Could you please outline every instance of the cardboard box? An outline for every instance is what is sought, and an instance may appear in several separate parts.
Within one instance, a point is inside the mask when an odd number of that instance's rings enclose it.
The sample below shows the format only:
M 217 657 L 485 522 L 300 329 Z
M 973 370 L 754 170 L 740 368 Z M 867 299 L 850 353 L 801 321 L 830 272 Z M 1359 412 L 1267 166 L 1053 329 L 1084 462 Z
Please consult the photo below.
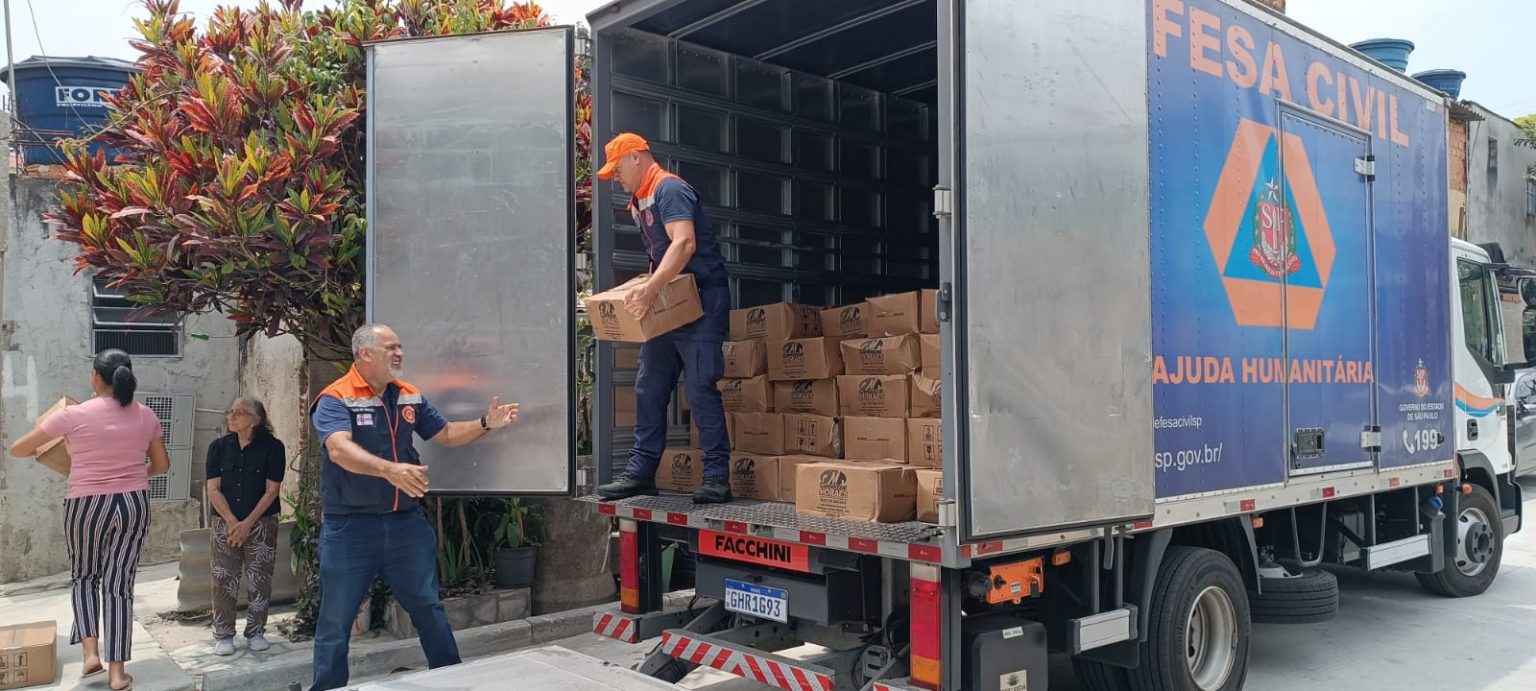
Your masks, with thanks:
M 908 453 L 906 433 L 907 420 L 900 418 L 843 417 L 843 453 L 845 459 L 874 461 L 885 460 L 906 462 Z
M 943 476 L 941 470 L 923 468 L 914 470 L 917 491 L 915 520 L 931 523 L 938 523 L 938 505 L 943 496 Z
M 821 310 L 822 336 L 844 340 L 851 338 L 861 338 L 867 336 L 867 330 L 865 322 L 865 315 L 868 309 L 867 303 L 861 302 L 854 304 Z
M 690 420 L 690 440 L 689 444 L 691 448 L 702 449 L 701 436 L 699 428 L 697 427 L 696 420 Z M 734 439 L 734 424 L 733 415 L 728 412 L 725 415 L 728 439 Z
M 637 370 L 639 363 L 639 348 L 635 347 L 615 347 L 613 351 L 613 364 L 616 369 L 625 370 Z
M 838 419 L 831 417 L 812 415 L 787 414 L 783 416 L 785 428 L 785 441 L 787 453 L 795 455 L 808 455 L 834 459 L 841 457 L 841 433 Z
M 57 624 L 53 621 L 0 626 L 0 689 L 14 689 L 51 683 L 55 680 Z
M 721 393 L 724 410 L 731 413 L 765 413 L 774 412 L 772 396 L 769 383 L 766 376 L 756 376 L 748 379 L 721 379 L 717 385 Z
M 773 381 L 785 381 L 829 379 L 844 373 L 844 362 L 839 348 L 841 341 L 831 338 L 816 338 L 768 342 L 768 365 L 769 379 Z
M 836 379 L 821 379 L 819 380 L 785 381 L 774 383 L 774 412 L 805 414 L 835 417 L 839 416 L 838 392 Z
M 756 413 L 734 413 L 732 436 L 734 450 L 744 453 L 771 456 L 780 456 L 786 453 L 783 416 L 778 414 Z
M 910 379 L 910 416 L 916 418 L 936 418 L 940 416 L 942 408 L 942 380 L 929 378 L 921 374 L 915 374 Z
M 722 347 L 725 365 L 723 376 L 728 378 L 745 379 L 765 374 L 767 370 L 766 347 L 764 341 L 737 341 L 725 342 Z
M 936 334 L 923 334 L 919 337 L 919 358 L 921 369 L 937 373 L 942 370 L 941 345 L 940 336 Z
M 730 341 L 758 340 L 775 341 L 821 337 L 822 325 L 819 308 L 804 306 L 791 303 L 777 303 L 768 305 L 732 310 L 730 314 Z
M 699 487 L 702 481 L 703 465 L 703 452 L 697 449 L 668 448 L 663 452 L 655 478 L 655 483 L 658 489 L 676 492 L 690 493 Z
M 777 496 L 778 501 L 791 502 L 796 501 L 796 486 L 797 470 L 800 465 L 829 462 L 828 458 L 802 455 L 785 455 L 777 458 L 779 484 Z
M 613 407 L 614 411 L 615 427 L 634 427 L 637 422 L 637 400 L 634 387 L 626 385 L 622 385 L 614 388 Z
M 730 484 L 733 496 L 739 499 L 777 500 L 779 488 L 778 457 L 736 452 L 732 454 L 730 462 Z
M 879 522 L 896 522 L 912 520 L 916 512 L 916 478 L 912 469 L 893 464 L 866 464 L 839 462 L 801 464 L 796 470 L 796 512 L 804 514 Z
M 596 340 L 620 342 L 642 343 L 696 321 L 704 315 L 694 277 L 690 274 L 681 274 L 661 289 L 647 315 L 637 320 L 624 306 L 624 296 L 647 280 L 650 276 L 639 276 L 616 288 L 587 298 L 584 302 Z
M 920 320 L 920 334 L 936 334 L 940 333 L 936 304 L 938 291 L 933 289 L 923 289 L 921 293 Z
M 912 335 L 843 341 L 841 345 L 844 369 L 847 374 L 868 375 L 905 375 L 918 370 L 919 351 L 916 337 Z
M 911 465 L 932 468 L 942 468 L 942 423 L 938 418 L 912 418 L 907 421 L 907 433 L 908 447 L 907 460 Z
M 921 301 L 919 292 L 904 293 L 867 298 L 866 303 L 868 307 L 865 322 L 867 333 L 872 337 L 898 336 L 919 333 L 921 326 Z
M 838 377 L 839 407 L 844 415 L 868 417 L 908 417 L 910 393 L 909 377 L 904 375 L 844 375 Z
M 71 459 L 66 440 L 60 436 L 41 446 L 35 454 L 35 458 L 39 463 L 52 470 L 67 477 L 71 467 Z M 70 397 L 66 396 L 58 400 L 36 419 L 36 424 L 40 425 L 48 417 L 68 406 L 77 405 L 78 401 Z

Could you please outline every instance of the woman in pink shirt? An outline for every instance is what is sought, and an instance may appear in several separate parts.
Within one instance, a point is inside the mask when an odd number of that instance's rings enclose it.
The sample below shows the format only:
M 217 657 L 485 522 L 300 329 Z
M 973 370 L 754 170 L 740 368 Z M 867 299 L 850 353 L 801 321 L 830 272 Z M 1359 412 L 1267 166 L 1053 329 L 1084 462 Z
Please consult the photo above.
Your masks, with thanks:
M 159 421 L 153 411 L 133 399 L 137 383 L 128 354 L 113 348 L 96 355 L 91 382 L 96 398 L 55 412 L 14 443 L 10 450 L 14 457 L 32 457 L 42 445 L 63 436 L 71 458 L 65 507 L 65 527 L 72 574 L 74 619 L 70 642 L 84 644 L 84 678 L 104 671 L 98 645 L 98 628 L 106 628 L 106 661 L 110 671 L 110 687 L 115 691 L 131 689 L 133 678 L 124 671 L 131 652 L 133 590 L 140 553 L 148 527 L 148 477 L 166 472 L 170 466 Z

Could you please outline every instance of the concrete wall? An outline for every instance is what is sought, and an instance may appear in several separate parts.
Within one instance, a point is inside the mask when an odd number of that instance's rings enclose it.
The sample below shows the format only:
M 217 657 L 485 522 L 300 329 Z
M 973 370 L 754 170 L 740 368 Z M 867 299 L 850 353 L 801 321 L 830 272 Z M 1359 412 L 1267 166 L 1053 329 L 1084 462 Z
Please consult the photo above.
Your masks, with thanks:
M 1512 121 L 1477 104 L 1472 104 L 1473 109 L 1485 119 L 1468 125 L 1468 161 L 1467 238 L 1474 242 L 1500 242 L 1510 263 L 1536 268 L 1536 217 L 1527 213 L 1527 174 L 1531 166 L 1536 165 L 1536 149 L 1517 146 L 1515 142 L 1525 135 Z M 1490 139 L 1494 142 L 1496 168 L 1489 169 Z
M 80 400 L 91 395 L 89 365 L 92 354 L 88 275 L 74 273 L 73 245 L 50 238 L 39 216 L 53 203 L 56 181 L 11 174 L 13 207 L 0 216 L 5 226 L 0 305 L 0 444 L 6 446 L 33 427 L 36 416 L 64 394 Z M 222 411 L 236 394 L 238 342 L 233 337 L 233 324 L 219 314 L 189 316 L 183 331 L 208 333 L 210 340 L 184 340 L 180 358 L 136 357 L 134 364 L 142 392 L 197 395 L 190 501 L 159 503 L 154 507 L 145 563 L 177 558 L 180 531 L 201 527 L 205 514 L 201 500 L 207 445 L 223 432 Z M 0 556 L 0 584 L 68 570 L 68 561 L 63 539 L 62 509 L 66 480 L 29 459 L 0 456 Z
M 283 498 L 291 496 L 298 484 L 298 461 L 303 451 L 301 443 L 308 424 L 306 390 L 303 374 L 303 351 L 297 339 L 287 335 L 270 339 L 257 334 L 245 342 L 241 349 L 239 382 L 241 395 L 258 398 L 265 405 L 276 436 L 284 442 L 289 462 L 283 485 Z M 285 501 L 282 508 L 284 519 L 293 513 Z

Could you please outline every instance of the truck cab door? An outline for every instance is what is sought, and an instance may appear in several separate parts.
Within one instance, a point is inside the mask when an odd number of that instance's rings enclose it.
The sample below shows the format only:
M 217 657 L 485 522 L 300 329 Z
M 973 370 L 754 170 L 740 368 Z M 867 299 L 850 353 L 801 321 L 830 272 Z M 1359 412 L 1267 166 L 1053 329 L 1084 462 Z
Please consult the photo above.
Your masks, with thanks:
M 1505 413 L 1506 399 L 1500 380 L 1505 366 L 1505 350 L 1499 306 L 1499 297 L 1492 273 L 1485 259 L 1459 249 L 1454 251 L 1452 269 L 1457 283 L 1458 323 L 1461 342 L 1453 345 L 1454 357 L 1457 450 L 1463 453 L 1474 452 L 1487 458 L 1496 474 L 1507 472 L 1513 468 Z
M 367 46 L 368 132 L 367 169 L 367 318 L 394 327 L 405 347 L 405 375 L 448 420 L 473 420 L 484 414 L 493 396 L 522 405 L 515 425 L 460 448 L 418 443 L 423 463 L 431 467 L 433 493 L 570 493 L 574 485 L 575 415 L 574 164 L 573 31 L 561 28 L 387 41 Z
M 1536 371 L 1527 370 L 1519 374 L 1511 391 L 1510 404 L 1514 406 L 1514 449 L 1516 470 L 1517 474 L 1525 474 L 1536 468 Z

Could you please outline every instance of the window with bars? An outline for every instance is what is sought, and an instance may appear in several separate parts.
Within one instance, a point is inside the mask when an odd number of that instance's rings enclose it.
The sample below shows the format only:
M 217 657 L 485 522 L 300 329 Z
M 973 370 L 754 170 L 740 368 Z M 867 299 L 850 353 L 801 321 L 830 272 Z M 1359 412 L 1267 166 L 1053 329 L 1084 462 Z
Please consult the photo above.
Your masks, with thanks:
M 177 357 L 181 355 L 181 333 L 182 319 L 180 315 L 134 315 L 138 306 L 128 300 L 127 295 L 119 289 L 108 287 L 104 280 L 96 279 L 92 283 L 91 306 L 92 332 L 92 352 L 96 353 L 109 348 L 121 349 L 133 356 L 152 357 Z

